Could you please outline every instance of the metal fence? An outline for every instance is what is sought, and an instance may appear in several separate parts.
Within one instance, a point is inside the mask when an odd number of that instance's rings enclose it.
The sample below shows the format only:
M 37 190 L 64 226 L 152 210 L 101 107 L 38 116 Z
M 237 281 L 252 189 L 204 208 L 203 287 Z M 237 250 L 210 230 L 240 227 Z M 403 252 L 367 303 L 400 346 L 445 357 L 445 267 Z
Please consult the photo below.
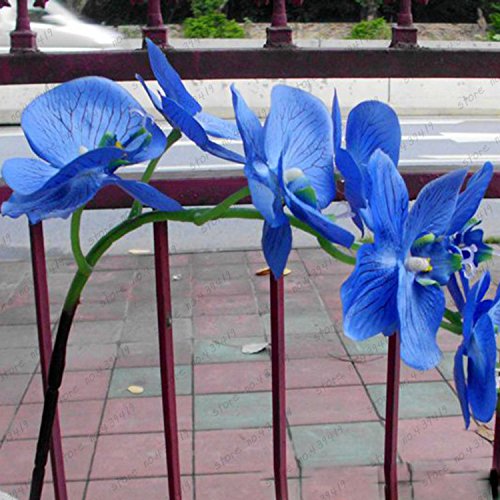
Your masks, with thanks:
M 267 31 L 267 41 L 263 49 L 175 49 L 168 44 L 167 28 L 163 24 L 159 0 L 149 0 L 147 24 L 142 34 L 168 50 L 169 60 L 184 79 L 303 78 L 500 78 L 500 50 L 420 49 L 417 45 L 417 32 L 413 25 L 410 0 L 401 0 L 400 11 L 390 47 L 379 49 L 298 48 L 293 44 L 292 31 L 287 25 L 286 0 L 274 0 L 272 22 Z M 105 51 L 97 53 L 44 53 L 37 50 L 35 34 L 31 31 L 28 13 L 28 0 L 17 0 L 17 25 L 11 36 L 11 53 L 0 56 L 0 84 L 56 83 L 87 75 L 100 75 L 119 81 L 132 80 L 138 72 L 147 79 L 152 77 L 146 51 Z M 167 222 L 154 223 L 154 241 L 160 362 L 169 499 L 181 499 L 181 486 L 176 407 Z M 275 280 L 271 275 L 270 300 L 271 321 L 274 470 L 276 499 L 287 500 L 285 346 L 283 279 Z M 44 389 L 47 385 L 52 346 L 43 229 L 41 223 L 29 227 L 41 369 Z M 387 499 L 398 499 L 397 476 L 398 400 L 400 380 L 399 339 L 394 335 L 390 338 L 388 355 L 385 454 L 384 466 Z M 151 181 L 155 187 L 187 206 L 216 204 L 247 183 L 243 175 L 216 179 L 208 178 L 161 180 Z M 56 500 L 67 500 L 67 495 L 59 420 L 56 415 L 51 441 L 51 460 Z M 112 209 L 130 207 L 132 200 L 121 191 L 110 187 L 105 189 L 89 204 L 88 209 Z M 424 173 L 415 172 L 403 174 L 411 195 L 415 197 L 421 187 L 440 172 Z M 497 488 L 500 469 L 500 419 L 497 415 L 493 462 L 490 479 L 493 487 Z M 500 173 L 496 172 L 486 195 L 490 198 L 500 198 Z M 10 188 L 0 184 L 0 204 L 10 196 Z M 47 0 L 35 0 L 35 6 L 43 7 Z M 0 0 L 0 7 L 9 5 L 6 0 Z

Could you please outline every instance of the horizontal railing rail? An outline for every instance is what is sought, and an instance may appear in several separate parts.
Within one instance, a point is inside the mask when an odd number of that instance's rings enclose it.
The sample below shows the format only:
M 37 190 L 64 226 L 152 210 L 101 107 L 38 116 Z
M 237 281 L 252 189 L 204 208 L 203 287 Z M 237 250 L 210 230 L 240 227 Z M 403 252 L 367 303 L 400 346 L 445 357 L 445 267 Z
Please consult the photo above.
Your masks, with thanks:
M 181 49 L 169 49 L 168 54 L 169 60 L 183 79 L 238 79 L 261 78 L 275 79 L 280 78 L 498 78 L 500 74 L 500 50 L 460 49 L 432 49 L 404 50 L 396 48 L 377 49 L 373 48 L 352 49 L 332 48 L 248 49 L 211 49 L 203 50 Z M 17 53 L 0 55 L 0 84 L 58 83 L 86 75 L 97 75 L 120 81 L 130 81 L 135 79 L 135 74 L 139 73 L 146 79 L 153 78 L 146 52 L 142 50 L 130 51 L 115 51 L 80 53 Z

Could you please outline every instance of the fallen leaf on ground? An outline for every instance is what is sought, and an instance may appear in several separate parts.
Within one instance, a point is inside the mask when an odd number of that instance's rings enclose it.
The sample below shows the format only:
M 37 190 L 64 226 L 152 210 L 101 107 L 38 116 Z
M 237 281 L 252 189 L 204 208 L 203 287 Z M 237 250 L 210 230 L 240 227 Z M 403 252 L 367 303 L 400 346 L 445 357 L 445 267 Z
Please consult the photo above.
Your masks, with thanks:
M 130 385 L 127 390 L 131 393 L 137 395 L 141 394 L 144 392 L 144 388 L 142 386 L 134 385 Z
M 247 354 L 256 354 L 266 350 L 269 344 L 267 343 L 255 343 L 253 344 L 246 344 L 242 346 L 242 353 Z
M 152 254 L 151 250 L 147 249 L 130 249 L 128 252 L 133 255 L 152 255 Z
M 269 267 L 265 267 L 258 270 L 257 270 L 255 274 L 258 276 L 265 276 L 269 275 L 271 271 Z M 291 272 L 292 271 L 288 268 L 285 268 L 284 273 L 283 271 L 283 276 L 286 276 L 290 274 Z
M 494 442 L 494 433 L 493 429 L 492 429 L 486 425 L 482 424 L 478 424 L 478 426 L 475 432 L 484 439 L 490 442 Z

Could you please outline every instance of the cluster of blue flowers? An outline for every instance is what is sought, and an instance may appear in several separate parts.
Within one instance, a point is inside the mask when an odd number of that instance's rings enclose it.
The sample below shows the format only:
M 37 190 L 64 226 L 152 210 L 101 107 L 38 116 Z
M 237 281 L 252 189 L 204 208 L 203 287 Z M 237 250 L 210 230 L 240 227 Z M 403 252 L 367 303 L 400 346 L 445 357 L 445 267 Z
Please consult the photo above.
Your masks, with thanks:
M 292 245 L 291 216 L 299 220 L 320 238 L 351 249 L 356 237 L 336 223 L 335 218 L 322 212 L 336 199 L 335 166 L 342 176 L 351 217 L 363 236 L 368 230 L 374 241 L 360 246 L 354 271 L 341 288 L 345 335 L 357 341 L 381 334 L 388 336 L 400 332 L 402 360 L 419 371 L 433 368 L 441 361 L 441 352 L 435 338 L 446 313 L 452 326 L 462 332 L 462 342 L 455 356 L 455 382 L 467 427 L 472 414 L 477 420 L 490 421 L 497 403 L 496 372 L 497 360 L 496 333 L 500 323 L 500 292 L 492 299 L 485 299 L 491 283 L 488 272 L 470 286 L 481 264 L 493 255 L 474 216 L 494 173 L 488 162 L 466 182 L 467 170 L 456 170 L 425 185 L 410 209 L 408 191 L 397 168 L 401 144 L 401 129 L 397 115 L 388 105 L 370 100 L 357 105 L 348 115 L 344 144 L 339 99 L 334 95 L 332 114 L 318 98 L 298 89 L 278 84 L 272 91 L 270 112 L 263 125 L 235 87 L 231 87 L 236 123 L 207 114 L 188 92 L 160 49 L 148 41 L 150 64 L 162 92 L 154 93 L 138 75 L 155 108 L 178 130 L 206 152 L 226 160 L 243 164 L 253 204 L 264 220 L 262 238 L 263 253 L 275 277 L 282 276 Z M 116 172 L 121 167 L 161 157 L 168 142 L 163 132 L 132 97 L 117 84 L 104 78 L 90 77 L 67 82 L 35 99 L 22 114 L 22 126 L 29 144 L 39 159 L 13 158 L 4 163 L 1 175 L 14 192 L 2 206 L 2 214 L 11 217 L 27 216 L 32 224 L 52 217 L 66 217 L 89 202 L 104 186 L 116 185 L 147 206 L 166 212 L 183 211 L 182 205 L 143 182 L 122 179 Z M 244 156 L 226 147 L 211 138 L 242 139 Z M 458 312 L 446 310 L 444 287 L 448 287 Z

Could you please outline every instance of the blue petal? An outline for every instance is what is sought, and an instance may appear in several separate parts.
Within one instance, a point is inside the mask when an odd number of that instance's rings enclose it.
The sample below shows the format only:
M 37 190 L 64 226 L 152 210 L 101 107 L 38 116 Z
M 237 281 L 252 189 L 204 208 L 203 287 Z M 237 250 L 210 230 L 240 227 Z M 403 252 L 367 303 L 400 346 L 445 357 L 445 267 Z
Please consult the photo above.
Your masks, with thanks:
M 355 269 L 346 282 L 342 285 L 341 294 L 343 309 L 343 321 L 345 334 L 350 338 L 356 340 L 365 340 L 379 333 L 390 334 L 398 328 L 398 322 L 396 296 L 398 277 L 396 265 L 396 261 L 391 262 L 376 252 L 374 245 L 365 243 L 358 252 Z
M 408 192 L 405 184 L 390 157 L 378 149 L 371 157 L 367 170 L 370 179 L 369 198 L 369 208 L 376 246 L 387 246 L 394 251 L 399 248 L 408 211 Z
M 281 277 L 285 268 L 291 248 L 292 242 L 292 234 L 290 225 L 287 220 L 285 223 L 280 226 L 273 228 L 266 222 L 264 222 L 262 241 L 263 252 L 267 263 L 271 269 L 275 278 L 277 279 Z
M 264 148 L 264 130 L 258 118 L 248 106 L 238 90 L 233 85 L 231 86 L 233 105 L 236 118 L 236 122 L 241 136 L 247 161 L 253 161 L 257 159 L 264 164 L 267 160 Z
M 447 234 L 453 234 L 462 230 L 467 223 L 475 214 L 493 176 L 493 165 L 487 161 L 482 168 L 471 177 L 464 192 L 459 195 L 455 211 Z
M 232 122 L 228 120 L 224 120 L 213 115 L 201 111 L 195 115 L 195 119 L 200 123 L 207 133 L 208 135 L 219 138 L 227 139 L 240 140 L 240 135 L 236 123 Z
M 93 198 L 100 188 L 104 185 L 106 177 L 102 172 L 94 171 L 73 177 L 61 184 L 49 189 L 45 187 L 34 193 L 29 195 L 22 195 L 14 193 L 7 201 L 3 203 L 1 209 L 3 215 L 16 218 L 22 215 L 27 215 L 31 224 L 35 224 L 45 219 L 52 218 L 66 218 L 70 215 L 78 208 L 84 205 Z
M 467 172 L 464 168 L 450 173 L 440 177 L 426 185 L 419 194 L 411 210 L 409 215 L 405 232 L 405 239 L 406 247 L 410 248 L 415 240 L 423 234 L 432 233 L 437 236 L 447 234 L 451 219 L 455 210 L 459 191 Z
M 460 345 L 456 353 L 454 359 L 454 377 L 456 389 L 465 423 L 466 428 L 468 429 L 470 425 L 470 415 L 469 402 L 467 392 L 467 387 L 465 379 L 464 362 L 464 357 L 465 351 L 463 345 Z
M 103 175 L 118 168 L 122 161 L 126 161 L 125 159 L 127 155 L 126 151 L 118 148 L 101 148 L 85 153 L 58 171 L 56 175 L 52 176 L 43 187 L 44 190 L 55 188 L 71 180 L 81 174 L 100 172 Z
M 362 168 L 367 165 L 373 153 L 379 148 L 390 157 L 394 165 L 398 166 L 401 142 L 401 129 L 398 117 L 391 107 L 383 103 L 376 101 L 364 101 L 354 108 L 349 114 L 346 127 L 346 141 L 347 149 L 354 159 Z
M 255 207 L 261 214 L 269 225 L 273 227 L 277 227 L 283 225 L 287 220 L 282 208 L 281 199 L 278 192 L 279 188 L 277 181 L 273 179 L 269 172 L 267 178 L 262 174 L 259 175 L 254 164 L 247 164 L 244 169 L 246 174 L 251 195 L 252 202 Z
M 149 88 L 144 80 L 141 75 L 136 74 L 136 78 L 141 84 L 148 95 L 154 106 L 161 114 L 162 111 L 162 106 L 160 97 L 156 94 Z
M 441 358 L 441 352 L 436 341 L 436 336 L 445 310 L 445 298 L 441 289 L 436 285 L 422 286 L 415 281 L 415 275 L 401 266 L 399 272 L 399 280 L 397 296 L 397 300 L 400 322 L 401 346 L 401 356 L 406 364 L 418 370 L 427 370 L 436 367 Z
M 97 148 L 103 136 L 107 133 L 115 134 L 119 142 L 123 143 L 143 126 L 145 112 L 136 100 L 118 84 L 100 77 L 86 77 L 65 83 L 36 98 L 23 112 L 21 124 L 31 148 L 40 157 L 58 168 L 62 168 L 81 154 L 81 148 L 92 150 Z
M 483 315 L 478 321 L 474 327 L 474 333 L 472 341 L 467 350 L 468 360 L 468 396 L 473 415 L 482 422 L 487 422 L 491 420 L 495 411 L 497 399 L 495 367 L 496 369 L 496 357 L 497 353 L 496 348 L 495 334 L 492 322 L 488 315 Z
M 307 224 L 325 238 L 329 241 L 339 244 L 347 248 L 351 247 L 355 239 L 353 235 L 348 231 L 335 224 L 318 210 L 312 207 L 300 199 L 285 186 L 283 186 L 285 195 L 285 200 L 286 204 L 294 215 Z
M 2 176 L 7 185 L 14 191 L 23 195 L 31 194 L 39 189 L 53 176 L 58 173 L 59 170 L 40 160 L 29 158 L 13 158 L 8 160 L 3 164 L 2 171 Z
M 354 212 L 358 213 L 360 209 L 366 207 L 366 195 L 363 183 L 363 176 L 358 166 L 347 151 L 343 149 L 338 149 L 335 159 L 336 165 L 343 177 L 345 182 L 345 189 L 344 193 L 346 198 Z
M 151 67 L 156 79 L 168 98 L 170 98 L 177 102 L 182 108 L 192 116 L 199 112 L 202 109 L 198 102 L 189 94 L 177 73 L 170 64 L 161 49 L 154 44 L 150 39 L 146 40 Z
M 271 108 L 265 127 L 265 144 L 266 154 L 269 166 L 276 172 L 280 161 L 282 161 L 284 170 L 295 168 L 301 169 L 307 176 L 317 195 L 319 207 L 324 208 L 330 204 L 335 195 L 335 184 L 333 168 L 333 130 L 332 121 L 326 108 L 320 100 L 302 90 L 281 85 L 277 85 L 272 89 Z
M 337 95 L 337 91 L 335 91 L 333 103 L 332 115 L 333 123 L 334 151 L 336 156 L 341 147 L 342 141 L 342 119 L 339 101 Z
M 500 298 L 498 297 L 498 293 L 497 291 L 497 296 L 493 303 L 493 304 L 488 313 L 491 319 L 493 324 L 496 329 L 500 330 Z M 500 286 L 498 290 L 500 291 Z
M 178 129 L 182 132 L 199 147 L 203 150 L 213 155 L 229 161 L 240 163 L 245 163 L 245 159 L 241 155 L 226 148 L 210 140 L 202 126 L 187 112 L 173 100 L 168 98 L 163 98 L 162 101 L 163 110 L 162 111 L 166 119 L 170 122 L 173 127 Z
M 126 180 L 122 179 L 117 176 L 111 176 L 107 181 L 107 183 L 117 185 L 133 197 L 144 205 L 161 211 L 170 212 L 174 212 L 183 210 L 183 207 L 175 200 L 167 196 L 148 184 L 134 180 Z

